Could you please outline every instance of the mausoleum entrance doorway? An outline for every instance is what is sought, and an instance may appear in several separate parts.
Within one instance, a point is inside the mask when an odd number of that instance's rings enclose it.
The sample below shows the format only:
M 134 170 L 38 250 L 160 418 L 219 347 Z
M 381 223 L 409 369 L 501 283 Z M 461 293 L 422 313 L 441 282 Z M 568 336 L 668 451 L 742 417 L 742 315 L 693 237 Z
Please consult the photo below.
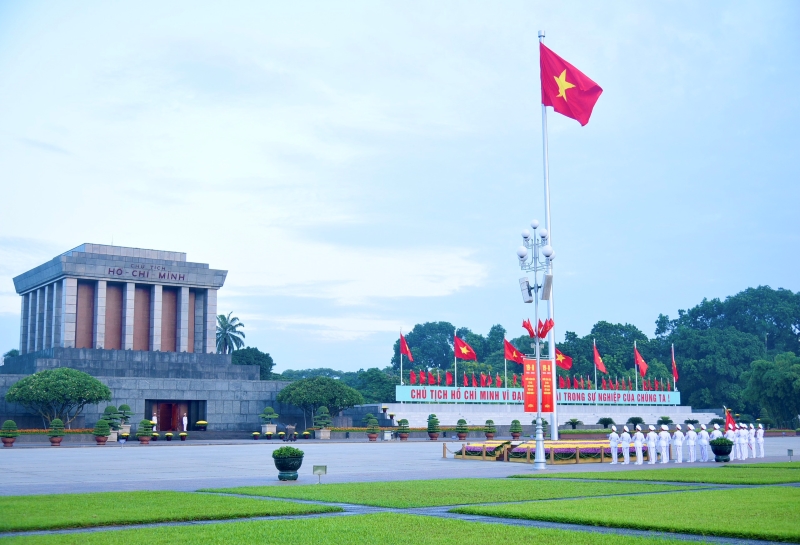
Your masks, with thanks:
M 196 429 L 196 422 L 200 420 L 206 420 L 206 400 L 145 400 L 145 414 L 151 417 L 154 413 L 157 420 L 156 431 L 161 432 L 173 432 L 192 431 Z M 184 424 L 183 419 L 186 415 L 186 429 L 184 429 Z

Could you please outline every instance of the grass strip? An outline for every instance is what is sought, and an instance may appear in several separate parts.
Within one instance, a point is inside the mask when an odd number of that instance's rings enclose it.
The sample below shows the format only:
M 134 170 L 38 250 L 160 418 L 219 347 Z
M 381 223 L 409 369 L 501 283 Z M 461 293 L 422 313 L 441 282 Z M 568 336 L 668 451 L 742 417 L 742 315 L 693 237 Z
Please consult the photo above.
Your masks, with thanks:
M 335 507 L 250 499 L 181 492 L 119 492 L 74 494 L 15 496 L 0 496 L 0 532 L 72 528 L 156 522 L 225 519 L 259 516 L 291 515 L 341 511 Z
M 614 527 L 769 540 L 800 542 L 800 527 L 797 523 L 797 515 L 800 511 L 800 489 L 792 487 L 765 487 L 757 488 L 718 490 L 662 495 L 656 499 L 630 496 L 489 506 L 472 506 L 452 509 L 458 513 Z
M 721 484 L 743 484 L 764 485 L 800 482 L 800 472 L 793 469 L 774 468 L 769 470 L 757 468 L 750 468 L 730 469 L 725 466 L 694 468 L 680 468 L 625 470 L 601 472 L 581 472 L 513 475 L 508 478 L 515 479 L 553 479 L 590 479 L 614 481 L 652 481 Z
M 776 463 L 769 463 L 747 464 L 732 464 L 725 467 L 738 469 L 741 468 L 773 469 L 800 469 L 800 462 L 778 462 Z
M 683 488 L 667 485 L 566 482 L 550 482 L 510 481 L 506 479 L 448 479 L 444 480 L 374 482 L 289 486 L 260 486 L 205 490 L 249 495 L 348 503 L 383 507 L 406 508 L 470 504 L 477 503 L 503 502 L 615 494 L 679 490 Z
M 410 515 L 388 513 L 380 514 L 300 520 L 241 522 L 184 527 L 170 527 L 124 530 L 82 534 L 15 537 L 3 541 L 4 544 L 35 545 L 168 545 L 227 545 L 272 544 L 313 545 L 463 545 L 467 543 L 482 543 L 490 540 L 494 543 L 557 543 L 561 545 L 606 545 L 612 541 L 611 536 L 591 533 L 516 527 Z M 619 536 L 613 536 L 614 545 L 677 545 L 686 543 L 672 540 Z

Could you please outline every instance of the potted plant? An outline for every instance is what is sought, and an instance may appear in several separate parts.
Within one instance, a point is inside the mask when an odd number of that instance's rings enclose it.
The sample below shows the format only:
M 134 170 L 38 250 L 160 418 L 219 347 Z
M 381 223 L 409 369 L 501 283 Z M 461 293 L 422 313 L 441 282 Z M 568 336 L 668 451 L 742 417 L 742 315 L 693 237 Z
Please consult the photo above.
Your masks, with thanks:
M 521 436 L 522 428 L 521 424 L 519 420 L 512 420 L 510 428 L 510 432 L 513 440 L 517 440 Z
M 265 435 L 265 439 L 270 440 L 272 439 L 273 434 L 271 432 L 267 432 Z
M 455 431 L 459 440 L 465 440 L 469 432 L 467 425 L 466 419 L 459 419 L 457 423 Z
M 298 479 L 298 475 L 297 470 L 301 467 L 304 454 L 303 450 L 288 446 L 283 446 L 273 451 L 272 455 L 275 465 L 279 472 L 278 477 L 280 481 L 293 481 Z
M 729 454 L 730 454 L 734 443 L 724 437 L 720 437 L 709 442 L 711 449 L 715 456 L 715 462 L 729 462 L 730 460 Z
M 572 418 L 567 421 L 567 422 L 571 427 L 574 431 L 576 429 L 578 425 L 582 425 L 584 423 L 583 422 L 576 418 Z
M 197 430 L 200 431 L 206 431 L 207 429 L 208 422 L 204 420 L 200 420 L 195 423 L 195 425 Z
M 252 435 L 253 440 L 258 440 L 260 437 L 260 432 L 253 432 Z
M 166 434 L 165 432 L 165 437 L 166 441 L 172 441 L 173 437 L 173 433 L 171 432 L 167 432 Z
M 597 424 L 602 425 L 604 429 L 606 429 L 611 425 L 615 425 L 615 421 L 610 417 L 601 417 L 597 422 Z M 642 423 L 644 422 L 640 422 L 638 423 Z M 630 424 L 630 419 L 629 422 Z
M 51 428 L 48 432 L 49 439 L 52 446 L 60 446 L 61 443 L 65 434 L 63 420 L 56 418 L 51 421 Z
M 319 439 L 330 440 L 330 428 L 332 424 L 332 419 L 329 411 L 327 407 L 321 405 L 314 416 L 314 425 L 319 428 Z
M 107 406 L 104 410 L 101 420 L 102 419 L 108 422 L 110 429 L 110 439 L 112 442 L 117 440 L 117 436 L 121 428 L 122 419 L 122 415 L 117 407 L 113 406 Z
M 140 443 L 141 444 L 145 445 L 149 444 L 152 432 L 152 422 L 148 419 L 144 419 L 139 422 L 137 431 L 136 436 Z
M 486 439 L 490 440 L 494 439 L 496 432 L 496 428 L 493 420 L 487 420 L 485 423 L 484 431 Z
M 428 418 L 427 427 L 427 432 L 430 440 L 434 441 L 438 440 L 439 435 L 440 431 L 440 423 L 438 419 L 435 414 L 430 414 Z
M 311 433 L 307 431 L 304 431 L 302 434 L 302 439 L 307 440 L 305 439 L 310 439 Z
M 3 424 L 0 430 L 0 438 L 2 438 L 2 442 L 4 447 L 13 447 L 13 442 L 14 444 L 16 438 L 19 434 L 18 428 L 16 424 L 13 420 L 6 420 Z
M 151 441 L 155 442 L 156 441 L 158 440 L 160 436 L 158 432 L 152 432 L 151 437 Z
M 130 434 L 125 432 L 119 434 L 119 438 L 118 441 L 123 445 L 126 443 L 129 438 Z
M 181 441 L 186 441 L 188 434 L 187 432 L 180 432 L 179 435 Z
M 103 419 L 97 420 L 97 422 L 93 431 L 93 434 L 95 438 L 97 445 L 105 445 L 111 432 L 107 421 Z
M 129 422 L 131 417 L 133 416 L 133 412 L 128 404 L 123 404 L 118 407 L 117 411 L 120 416 L 120 431 L 126 433 L 130 433 L 130 426 Z
M 271 433 L 275 434 L 277 431 L 277 425 L 272 422 L 279 418 L 279 414 L 275 412 L 271 406 L 267 406 L 262 412 L 259 416 L 264 422 L 261 432 L 265 434 L 267 433 Z
M 375 442 L 380 432 L 379 424 L 377 418 L 369 414 L 369 418 L 370 419 L 366 420 L 367 428 L 366 433 L 368 438 L 370 442 Z
M 279 440 L 283 440 L 285 436 L 285 432 L 278 432 L 278 438 Z
M 409 432 L 408 419 L 400 419 L 398 422 L 398 427 L 397 434 L 401 441 L 408 441 Z

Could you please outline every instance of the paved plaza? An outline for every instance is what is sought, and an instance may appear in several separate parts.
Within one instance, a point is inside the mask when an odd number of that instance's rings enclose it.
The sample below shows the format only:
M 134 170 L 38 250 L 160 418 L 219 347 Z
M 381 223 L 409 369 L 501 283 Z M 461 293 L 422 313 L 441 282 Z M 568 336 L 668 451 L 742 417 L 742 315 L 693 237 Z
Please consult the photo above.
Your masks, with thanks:
M 3 495 L 141 490 L 163 490 L 192 491 L 200 488 L 260 485 L 293 486 L 279 482 L 270 452 L 284 443 L 263 440 L 213 444 L 183 443 L 160 443 L 142 447 L 137 444 L 98 446 L 15 448 L 0 449 L 4 478 Z M 533 471 L 532 466 L 520 463 L 452 459 L 450 452 L 447 459 L 442 458 L 443 444 L 452 452 L 460 447 L 460 442 L 408 442 L 346 443 L 311 441 L 299 441 L 293 445 L 306 452 L 298 483 L 313 484 L 318 480 L 312 473 L 312 465 L 327 465 L 328 474 L 323 477 L 323 483 L 451 478 L 500 477 Z M 766 438 L 766 459 L 749 459 L 748 463 L 787 461 L 787 448 L 800 454 L 800 437 Z M 646 471 L 677 465 L 612 466 L 608 464 L 586 463 L 548 466 L 547 472 L 604 471 Z M 709 464 L 683 464 L 684 467 L 719 466 Z

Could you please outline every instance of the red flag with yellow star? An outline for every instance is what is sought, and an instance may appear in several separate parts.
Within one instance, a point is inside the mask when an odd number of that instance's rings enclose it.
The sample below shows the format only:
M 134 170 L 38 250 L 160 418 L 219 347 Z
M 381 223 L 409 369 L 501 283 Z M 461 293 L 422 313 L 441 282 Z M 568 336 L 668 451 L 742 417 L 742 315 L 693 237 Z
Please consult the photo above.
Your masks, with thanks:
M 572 358 L 562 353 L 560 350 L 556 348 L 556 365 L 561 368 L 567 370 L 571 369 L 572 365 Z
M 505 359 L 514 361 L 519 364 L 523 364 L 523 357 L 521 353 L 510 343 L 504 339 L 504 355 Z
M 583 126 L 588 123 L 594 106 L 602 92 L 602 88 L 580 71 L 553 52 L 540 42 L 540 60 L 542 103 L 546 106 L 552 106 L 556 112 L 576 120 Z
M 455 357 L 459 359 L 466 360 L 473 360 L 477 361 L 477 356 L 471 346 L 457 336 L 454 336 L 454 345 Z

